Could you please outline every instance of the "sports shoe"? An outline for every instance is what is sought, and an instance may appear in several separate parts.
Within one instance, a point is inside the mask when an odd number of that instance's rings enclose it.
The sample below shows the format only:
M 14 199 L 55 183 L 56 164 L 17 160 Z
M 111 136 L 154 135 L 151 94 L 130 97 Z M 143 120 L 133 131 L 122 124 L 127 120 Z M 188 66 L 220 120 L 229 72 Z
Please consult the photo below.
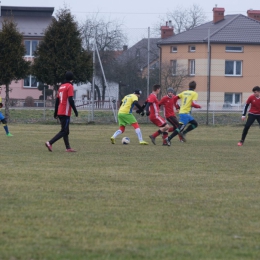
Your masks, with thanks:
M 66 152 L 75 152 L 77 151 L 71 148 L 68 149 L 66 149 Z
M 148 145 L 148 142 L 144 141 L 140 141 L 139 144 L 142 145 Z
M 10 132 L 5 135 L 7 136 L 13 136 Z
M 149 137 L 154 145 L 156 145 L 155 141 L 155 137 L 152 135 L 149 136 Z
M 239 141 L 237 145 L 240 146 L 242 146 L 243 145 L 243 141 Z
M 47 147 L 50 152 L 52 152 L 52 145 L 48 142 L 46 142 L 45 145 Z
M 171 146 L 171 142 L 168 137 L 163 140 L 168 144 L 166 145 Z
M 162 146 L 168 146 L 167 143 L 162 143 Z
M 187 141 L 186 138 L 186 134 L 185 134 L 181 132 L 178 134 L 181 142 L 186 142 Z
M 113 137 L 110 138 L 112 144 L 115 144 L 115 138 Z

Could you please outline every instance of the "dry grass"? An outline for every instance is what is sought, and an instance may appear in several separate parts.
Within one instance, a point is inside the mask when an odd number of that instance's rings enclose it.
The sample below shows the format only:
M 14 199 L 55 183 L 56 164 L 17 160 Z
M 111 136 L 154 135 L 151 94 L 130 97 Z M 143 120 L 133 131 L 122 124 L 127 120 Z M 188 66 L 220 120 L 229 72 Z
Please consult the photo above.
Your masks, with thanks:
M 161 140 L 157 140 L 157 145 L 140 146 L 132 128 L 128 127 L 124 136 L 130 136 L 131 145 L 121 145 L 119 139 L 115 145 L 111 145 L 109 138 L 118 127 L 114 125 L 71 125 L 70 141 L 73 148 L 78 149 L 77 153 L 66 153 L 62 140 L 53 145 L 53 153 L 47 152 L 44 142 L 51 138 L 60 128 L 55 125 L 25 125 L 11 124 L 10 129 L 14 135 L 11 139 L 4 136 L 4 129 L 1 134 L 0 213 L 0 259 L 125 259 L 240 259 L 260 259 L 260 223 L 259 190 L 260 184 L 258 156 L 259 152 L 259 127 L 251 127 L 244 147 L 236 147 L 242 131 L 242 127 L 200 127 L 188 135 L 188 143 L 182 144 L 176 139 L 171 147 L 160 146 Z M 149 125 L 142 125 L 144 138 L 149 135 L 156 129 Z

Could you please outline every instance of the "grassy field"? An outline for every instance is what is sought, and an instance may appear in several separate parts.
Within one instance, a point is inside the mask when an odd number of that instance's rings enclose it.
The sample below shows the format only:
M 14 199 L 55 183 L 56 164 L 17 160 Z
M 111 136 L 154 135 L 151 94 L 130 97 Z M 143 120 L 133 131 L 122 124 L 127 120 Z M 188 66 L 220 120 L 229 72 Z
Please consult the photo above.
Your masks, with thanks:
M 128 127 L 124 135 L 130 137 L 131 141 L 130 145 L 122 145 L 119 138 L 114 146 L 110 142 L 110 137 L 117 128 L 117 125 L 71 125 L 70 143 L 77 153 L 66 153 L 62 139 L 54 144 L 52 154 L 43 144 L 59 131 L 59 125 L 23 124 L 10 124 L 9 128 L 14 137 L 5 137 L 3 128 L 0 132 L 1 137 L 0 206 L 0 260 L 73 259 L 178 259 L 207 260 L 216 259 L 231 260 L 260 259 L 260 211 L 259 138 L 260 130 L 257 126 L 251 127 L 246 141 L 243 147 L 236 147 L 241 135 L 243 126 L 200 127 L 187 136 L 189 142 L 181 143 L 173 138 L 171 147 L 163 147 L 159 138 L 156 145 L 152 145 L 148 137 L 156 129 L 150 125 L 141 125 L 144 139 L 149 142 L 149 146 L 140 146 L 132 128 Z

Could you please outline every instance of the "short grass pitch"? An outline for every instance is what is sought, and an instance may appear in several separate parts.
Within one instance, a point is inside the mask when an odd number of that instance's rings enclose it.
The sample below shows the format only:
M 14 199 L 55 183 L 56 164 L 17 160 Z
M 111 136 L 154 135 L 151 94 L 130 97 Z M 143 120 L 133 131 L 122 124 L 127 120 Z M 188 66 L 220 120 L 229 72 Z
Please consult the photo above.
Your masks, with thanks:
M 129 136 L 132 142 L 128 145 L 121 145 L 121 136 L 113 146 L 109 141 L 118 125 L 70 125 L 70 143 L 77 153 L 66 153 L 62 139 L 53 145 L 53 152 L 49 152 L 43 144 L 59 131 L 59 125 L 49 125 L 11 124 L 9 127 L 14 137 L 5 137 L 3 128 L 1 133 L 0 210 L 0 260 L 33 259 L 148 259 L 224 259 L 260 259 L 260 175 L 259 164 L 260 129 L 256 126 L 251 128 L 243 148 L 237 146 L 243 128 L 230 126 L 212 127 L 201 126 L 189 134 L 187 143 L 181 143 L 174 138 L 171 147 L 161 146 L 161 138 L 157 138 L 157 145 L 151 144 L 148 136 L 157 129 L 150 125 L 141 125 L 144 139 L 149 142 L 148 146 L 139 145 L 133 129 L 128 126 L 123 136 Z

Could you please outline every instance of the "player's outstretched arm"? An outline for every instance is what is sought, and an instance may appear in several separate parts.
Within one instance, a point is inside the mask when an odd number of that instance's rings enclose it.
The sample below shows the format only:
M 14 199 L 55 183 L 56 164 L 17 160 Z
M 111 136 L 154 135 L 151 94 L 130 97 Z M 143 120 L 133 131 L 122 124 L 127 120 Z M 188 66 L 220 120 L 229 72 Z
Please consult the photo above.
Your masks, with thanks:
M 192 107 L 197 108 L 201 108 L 201 106 L 194 101 L 192 103 Z

